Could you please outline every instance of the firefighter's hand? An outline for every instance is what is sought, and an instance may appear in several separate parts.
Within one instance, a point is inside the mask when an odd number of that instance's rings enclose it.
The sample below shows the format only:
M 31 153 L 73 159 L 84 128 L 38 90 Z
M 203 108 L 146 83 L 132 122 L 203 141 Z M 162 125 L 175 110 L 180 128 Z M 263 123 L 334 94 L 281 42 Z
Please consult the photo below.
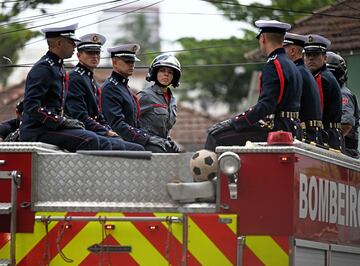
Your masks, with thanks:
M 215 124 L 208 129 L 208 134 L 214 135 L 220 133 L 234 128 L 233 124 L 231 119 L 226 119 L 228 120 L 225 120 Z
M 1 136 L 0 138 L 0 142 L 3 142 L 3 138 Z
M 61 125 L 62 128 L 67 129 L 85 129 L 85 125 L 80 121 L 76 119 L 73 119 L 65 118 Z
M 176 153 L 182 152 L 181 151 L 181 149 L 178 143 L 173 140 L 169 137 L 168 137 L 165 143 L 168 148 Z
M 164 139 L 159 137 L 153 136 L 151 136 L 148 141 L 148 144 L 153 145 L 159 147 L 165 152 L 167 151 L 166 149 L 166 145 L 165 141 L 168 141 Z

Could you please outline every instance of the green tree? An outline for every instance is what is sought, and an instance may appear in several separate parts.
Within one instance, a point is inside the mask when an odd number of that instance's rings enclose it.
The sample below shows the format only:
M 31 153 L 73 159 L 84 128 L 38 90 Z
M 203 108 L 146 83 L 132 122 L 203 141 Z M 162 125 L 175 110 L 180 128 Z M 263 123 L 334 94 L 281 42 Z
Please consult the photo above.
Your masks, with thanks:
M 235 0 L 205 0 L 224 12 L 227 17 L 232 20 L 243 21 L 253 24 L 257 19 L 273 19 L 290 23 L 293 23 L 297 20 L 305 16 L 309 15 L 315 10 L 333 3 L 337 0 L 320 0 L 316 1 L 310 0 L 299 0 L 295 1 L 291 0 L 272 0 L 270 5 L 266 5 L 256 2 L 252 4 L 248 5 L 241 4 L 241 1 Z
M 179 40 L 184 49 L 191 51 L 180 53 L 177 56 L 183 66 L 181 85 L 179 91 L 182 99 L 191 100 L 188 96 L 191 91 L 196 90 L 201 92 L 201 97 L 196 97 L 201 99 L 202 106 L 206 109 L 210 108 L 212 103 L 216 100 L 225 102 L 229 104 L 231 110 L 236 110 L 240 99 L 247 95 L 251 75 L 252 71 L 260 66 L 255 64 L 251 65 L 242 64 L 245 60 L 244 53 L 249 50 L 257 48 L 257 44 L 254 33 L 249 33 L 242 39 L 233 38 L 227 39 L 198 41 L 193 38 L 184 38 Z M 200 47 L 210 47 L 206 49 L 197 49 Z
M 12 71 L 14 69 L 6 66 L 12 63 L 16 63 L 18 59 L 18 55 L 19 51 L 23 48 L 26 42 L 38 34 L 27 29 L 27 24 L 19 22 L 14 20 L 15 17 L 25 10 L 30 9 L 36 8 L 40 4 L 51 4 L 60 3 L 62 0 L 26 0 L 24 1 L 4 1 L 1 3 L 0 24 L 1 25 L 0 30 L 0 64 L 1 68 L 0 75 L 0 83 L 4 85 L 6 84 L 6 80 Z M 44 10 L 41 12 L 45 12 Z
M 211 40 L 199 41 L 193 38 L 185 38 L 178 40 L 185 50 L 190 50 L 190 52 L 184 52 L 177 55 L 184 68 L 179 91 L 181 96 L 180 99 L 191 100 L 188 96 L 190 91 L 196 89 L 202 97 L 196 97 L 205 109 L 209 108 L 214 101 L 221 101 L 227 103 L 232 111 L 237 110 L 237 105 L 244 96 L 247 96 L 250 81 L 253 70 L 261 70 L 263 63 L 251 62 L 247 65 L 244 54 L 257 48 L 258 44 L 254 32 L 246 32 L 243 38 L 239 39 L 234 37 L 226 40 Z M 225 16 L 231 20 L 242 21 L 247 22 L 253 25 L 256 20 L 261 19 L 275 19 L 291 23 L 300 18 L 308 15 L 316 9 L 335 2 L 335 0 L 321 0 L 317 1 L 305 0 L 273 0 L 271 5 L 267 6 L 257 3 L 249 5 L 241 5 L 238 0 L 209 0 L 208 2 L 212 4 L 224 12 Z M 200 47 L 212 47 L 214 48 L 196 50 Z M 186 65 L 196 65 L 187 69 Z M 295 10 L 307 12 L 299 12 L 289 11 Z
M 127 29 L 126 30 L 126 37 L 123 37 L 116 40 L 116 42 L 123 43 L 130 43 L 132 42 L 139 43 L 141 47 L 141 59 L 143 64 L 147 64 L 151 63 L 152 56 L 147 56 L 147 52 L 148 53 L 156 52 L 160 50 L 160 40 L 158 37 L 157 33 L 154 33 L 154 30 L 157 30 L 159 26 L 159 21 L 157 16 L 155 21 L 150 23 L 147 18 L 146 14 L 136 14 L 130 17 L 129 21 L 120 27 Z

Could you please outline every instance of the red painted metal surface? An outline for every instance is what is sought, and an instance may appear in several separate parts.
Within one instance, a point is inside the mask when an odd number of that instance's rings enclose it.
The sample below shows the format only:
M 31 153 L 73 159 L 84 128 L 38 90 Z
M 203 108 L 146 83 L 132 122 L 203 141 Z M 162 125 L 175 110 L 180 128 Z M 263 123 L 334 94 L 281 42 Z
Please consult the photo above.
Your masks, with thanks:
M 360 171 L 347 168 L 343 166 L 291 152 L 283 154 L 279 153 L 243 153 L 239 154 L 242 164 L 238 177 L 237 199 L 230 199 L 226 175 L 221 177 L 221 203 L 224 207 L 222 211 L 228 213 L 237 213 L 239 218 L 238 223 L 238 235 L 270 235 L 275 236 L 280 235 L 331 243 L 360 245 Z M 330 221 L 330 208 L 331 208 L 334 220 Z
M 0 166 L 0 171 L 13 171 L 15 170 L 21 172 L 21 183 L 20 187 L 17 192 L 18 193 L 17 200 L 17 232 L 32 232 L 34 225 L 34 214 L 31 210 L 30 204 L 31 200 L 31 173 L 32 157 L 31 153 L 0 153 L 0 160 L 5 160 L 5 164 Z M 0 202 L 10 202 L 11 198 L 11 180 L 1 180 L 0 187 Z M 10 222 L 9 215 L 1 215 L 0 218 L 0 232 L 9 232 L 10 228 Z M 25 206 L 27 207 L 20 207 Z

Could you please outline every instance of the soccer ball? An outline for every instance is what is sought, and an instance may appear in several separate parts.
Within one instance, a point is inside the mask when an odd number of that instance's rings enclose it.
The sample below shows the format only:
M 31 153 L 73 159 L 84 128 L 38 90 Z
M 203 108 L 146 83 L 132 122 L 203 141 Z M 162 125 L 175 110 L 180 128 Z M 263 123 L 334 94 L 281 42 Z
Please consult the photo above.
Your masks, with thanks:
M 194 153 L 190 161 L 190 170 L 192 175 L 195 182 L 198 182 L 210 180 L 216 177 L 218 169 L 218 161 L 216 153 L 208 150 L 203 149 Z

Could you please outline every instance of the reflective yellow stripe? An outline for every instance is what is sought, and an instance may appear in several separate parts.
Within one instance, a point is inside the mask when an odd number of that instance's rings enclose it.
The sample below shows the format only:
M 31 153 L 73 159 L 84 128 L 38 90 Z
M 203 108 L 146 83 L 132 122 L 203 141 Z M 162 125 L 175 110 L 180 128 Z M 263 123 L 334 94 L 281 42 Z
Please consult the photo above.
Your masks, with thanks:
M 222 218 L 228 218 L 232 220 L 231 223 L 227 224 L 227 225 L 234 234 L 238 233 L 237 232 L 237 215 L 233 214 L 220 214 L 219 217 Z
M 265 265 L 270 266 L 276 266 L 289 265 L 289 259 L 288 255 L 283 250 L 270 236 L 246 236 L 245 244 Z
M 188 249 L 194 256 L 202 265 L 233 265 L 228 259 L 216 246 L 206 235 L 194 222 L 190 217 L 188 220 Z
M 70 259 L 74 260 L 73 265 L 77 265 L 81 263 L 90 253 L 87 248 L 102 241 L 102 225 L 98 222 L 88 222 L 84 228 L 77 233 L 71 240 L 61 251 Z M 50 265 L 62 265 L 66 264 L 58 253 L 52 260 Z M 120 213 L 98 213 L 95 217 L 102 216 L 124 216 Z
M 183 223 L 181 222 L 179 223 L 172 223 L 171 226 L 171 231 L 173 236 L 182 244 L 182 240 L 183 234 L 182 229 L 183 231 Z M 178 213 L 155 213 L 153 214 L 157 217 L 171 216 L 175 216 L 181 218 L 183 216 Z M 168 230 L 168 223 L 166 222 L 162 222 L 162 223 Z
M 128 254 L 140 265 L 169 265 L 166 259 L 160 253 L 141 233 L 132 223 L 128 222 L 123 222 L 125 223 L 121 223 L 121 230 L 115 230 L 110 234 L 122 245 L 130 245 L 132 248 L 132 252 Z
M 35 222 L 34 227 L 34 233 L 16 233 L 16 261 L 19 262 L 28 254 L 35 245 L 45 237 L 46 233 L 44 224 L 40 222 Z M 10 242 L 9 242 L 0 249 L 0 258 L 9 258 L 10 246 Z M 58 222 L 51 222 L 48 227 L 49 232 L 55 227 Z M 66 214 L 66 212 L 55 212 L 50 215 L 57 215 L 62 216 Z M 49 213 L 44 213 L 40 212 L 35 215 L 49 215 Z

